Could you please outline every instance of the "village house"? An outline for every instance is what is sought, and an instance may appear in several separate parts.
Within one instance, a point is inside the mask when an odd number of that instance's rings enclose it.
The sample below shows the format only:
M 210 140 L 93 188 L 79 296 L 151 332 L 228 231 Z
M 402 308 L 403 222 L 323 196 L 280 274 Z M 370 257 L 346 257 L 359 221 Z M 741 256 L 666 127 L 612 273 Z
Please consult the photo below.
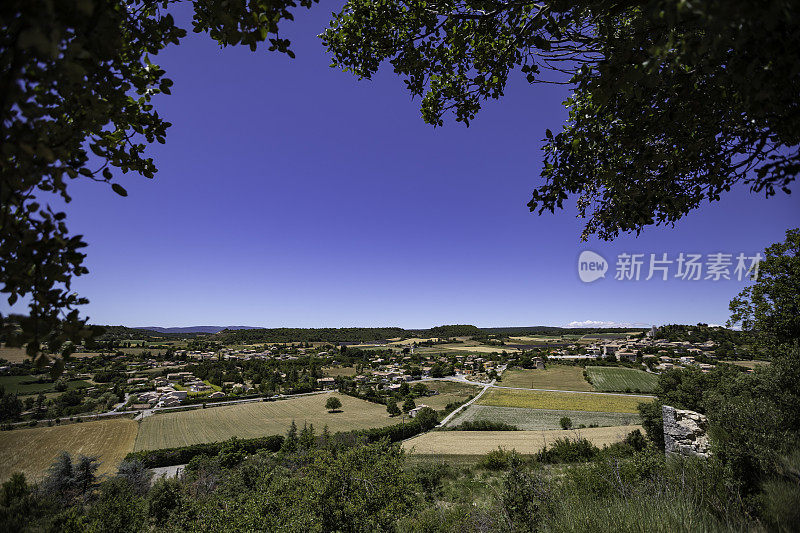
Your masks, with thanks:
M 324 377 L 326 378 L 321 378 L 317 380 L 318 384 L 322 387 L 323 390 L 332 390 L 335 385 L 335 378 L 331 377 Z
M 428 406 L 424 404 L 421 404 L 412 409 L 408 412 L 408 414 L 410 418 L 414 418 L 421 410 L 428 407 Z

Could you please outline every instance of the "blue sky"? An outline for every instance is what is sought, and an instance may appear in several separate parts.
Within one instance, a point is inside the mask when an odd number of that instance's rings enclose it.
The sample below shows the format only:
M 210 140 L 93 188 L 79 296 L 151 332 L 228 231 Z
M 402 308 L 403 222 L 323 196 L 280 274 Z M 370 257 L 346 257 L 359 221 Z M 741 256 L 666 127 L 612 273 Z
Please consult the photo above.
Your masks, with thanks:
M 155 180 L 129 175 L 120 180 L 130 195 L 121 199 L 102 184 L 75 182 L 68 211 L 71 230 L 86 236 L 89 274 L 77 280 L 74 287 L 92 302 L 83 309 L 93 323 L 168 326 L 205 324 L 304 327 L 381 326 L 424 327 L 449 323 L 469 323 L 481 326 L 559 324 L 586 321 L 633 323 L 724 323 L 728 316 L 727 303 L 745 284 L 737 281 L 615 281 L 611 275 L 587 285 L 577 275 L 577 256 L 587 248 L 614 262 L 617 253 L 753 253 L 782 238 L 786 228 L 800 225 L 798 194 L 763 200 L 742 188 L 688 216 L 674 228 L 648 228 L 640 237 L 624 236 L 611 243 L 578 241 L 582 226 L 573 209 L 541 217 L 529 213 L 526 204 L 539 179 L 543 130 L 560 128 L 566 113 L 561 104 L 568 92 L 564 87 L 529 85 L 516 74 L 501 101 L 488 103 L 469 128 L 450 120 L 437 130 L 422 122 L 418 107 L 389 68 L 370 82 L 333 69 L 316 35 L 326 26 L 330 7 L 298 12 L 296 23 L 285 26 L 298 58 L 242 48 L 221 49 L 205 36 L 191 33 L 182 44 L 155 58 L 174 81 L 173 95 L 156 101 L 160 114 L 173 123 L 165 145 L 151 150 L 160 170 Z

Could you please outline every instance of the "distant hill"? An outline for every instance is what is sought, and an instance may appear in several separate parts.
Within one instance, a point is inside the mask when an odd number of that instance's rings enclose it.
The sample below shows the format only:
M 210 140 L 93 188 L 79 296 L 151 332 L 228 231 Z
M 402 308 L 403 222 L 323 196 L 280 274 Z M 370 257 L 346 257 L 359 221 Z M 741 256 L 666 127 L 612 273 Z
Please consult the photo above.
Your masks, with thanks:
M 214 334 L 224 330 L 237 330 L 258 329 L 257 327 L 247 326 L 199 326 L 177 327 L 154 327 L 136 327 L 131 329 L 153 331 L 163 333 L 203 333 Z

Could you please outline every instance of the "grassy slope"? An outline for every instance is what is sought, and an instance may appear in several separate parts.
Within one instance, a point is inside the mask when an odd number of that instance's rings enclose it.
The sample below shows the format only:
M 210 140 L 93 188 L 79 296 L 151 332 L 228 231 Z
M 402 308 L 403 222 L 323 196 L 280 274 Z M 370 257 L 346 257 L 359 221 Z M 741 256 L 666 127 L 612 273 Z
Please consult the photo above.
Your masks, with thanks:
M 485 431 L 432 431 L 405 441 L 402 445 L 403 449 L 419 454 L 468 455 L 482 455 L 501 447 L 509 450 L 514 449 L 523 454 L 533 454 L 541 450 L 547 443 L 551 443 L 558 438 L 570 438 L 585 437 L 598 446 L 602 446 L 623 440 L 628 433 L 642 427 L 633 425 L 602 428 L 590 428 L 579 430 L 512 431 L 501 432 Z
M 126 454 L 133 450 L 138 428 L 137 422 L 127 419 L 115 419 L 111 420 L 78 423 L 60 426 L 13 430 L 0 433 L 0 481 L 6 480 L 12 473 L 21 471 L 30 479 L 39 479 L 60 452 L 64 450 L 72 454 L 99 455 L 102 463 L 98 472 L 103 473 L 113 472 Z
M 39 383 L 23 384 L 23 382 L 36 380 L 35 376 L 27 375 L 23 376 L 4 376 L 0 377 L 0 384 L 5 388 L 6 392 L 16 393 L 20 395 L 28 395 L 37 394 L 40 392 L 55 392 L 55 383 Z M 67 387 L 70 391 L 72 389 L 92 386 L 89 382 L 83 380 L 67 381 Z
M 343 395 L 336 394 L 343 404 L 341 412 L 329 413 L 324 406 L 331 392 L 272 402 L 258 402 L 171 413 L 160 414 L 144 418 L 135 445 L 135 450 L 154 449 L 181 446 L 205 442 L 223 441 L 233 436 L 248 438 L 286 433 L 293 419 L 301 429 L 305 421 L 313 425 L 318 433 L 327 424 L 331 432 L 390 425 L 398 421 L 389 417 L 384 406 Z
M 467 384 L 443 380 L 430 380 L 422 382 L 431 390 L 437 390 L 440 394 L 421 398 L 414 399 L 417 404 L 424 404 L 436 410 L 443 410 L 449 402 L 465 402 L 470 396 L 474 396 L 480 392 L 480 387 Z M 415 382 L 410 384 L 412 387 Z
M 588 366 L 587 371 L 594 386 L 601 391 L 624 391 L 628 389 L 632 391 L 637 389 L 642 392 L 653 392 L 658 382 L 658 376 L 640 370 L 621 367 L 598 367 Z
M 504 407 L 518 407 L 538 409 L 569 410 L 582 411 L 636 413 L 638 403 L 651 400 L 631 396 L 615 395 L 557 392 L 530 391 L 494 388 L 489 390 L 478 401 L 478 405 L 490 405 Z
M 527 369 L 512 369 L 503 373 L 502 380 L 499 385 L 511 387 L 536 388 L 564 390 L 589 391 L 596 390 L 583 378 L 583 368 L 575 366 L 550 364 L 545 370 Z

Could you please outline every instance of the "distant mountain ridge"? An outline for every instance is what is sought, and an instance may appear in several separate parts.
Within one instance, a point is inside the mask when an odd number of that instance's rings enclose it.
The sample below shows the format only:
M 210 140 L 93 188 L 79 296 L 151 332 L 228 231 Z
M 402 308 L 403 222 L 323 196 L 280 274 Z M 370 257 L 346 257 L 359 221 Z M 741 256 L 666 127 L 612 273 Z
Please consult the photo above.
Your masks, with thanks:
M 130 329 L 153 331 L 163 333 L 205 333 L 214 334 L 226 329 L 233 330 L 260 329 L 258 327 L 248 326 L 199 326 L 177 327 L 154 327 L 135 327 Z

